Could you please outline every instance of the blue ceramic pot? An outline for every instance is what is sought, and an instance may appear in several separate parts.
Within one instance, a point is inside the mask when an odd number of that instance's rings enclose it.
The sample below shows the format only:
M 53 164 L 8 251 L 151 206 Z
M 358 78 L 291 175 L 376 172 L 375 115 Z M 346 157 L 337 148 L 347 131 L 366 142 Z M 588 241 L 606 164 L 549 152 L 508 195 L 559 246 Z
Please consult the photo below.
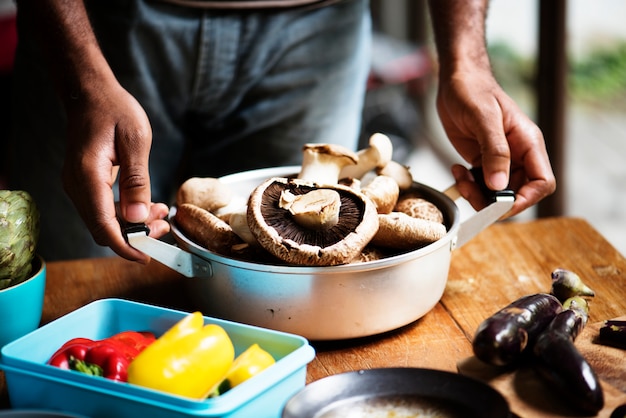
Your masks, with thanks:
M 0 347 L 37 329 L 41 320 L 44 298 L 46 278 L 46 262 L 37 254 L 33 260 L 33 267 L 31 277 L 24 281 L 16 285 L 0 290 L 0 318 L 3 318 L 0 328 Z

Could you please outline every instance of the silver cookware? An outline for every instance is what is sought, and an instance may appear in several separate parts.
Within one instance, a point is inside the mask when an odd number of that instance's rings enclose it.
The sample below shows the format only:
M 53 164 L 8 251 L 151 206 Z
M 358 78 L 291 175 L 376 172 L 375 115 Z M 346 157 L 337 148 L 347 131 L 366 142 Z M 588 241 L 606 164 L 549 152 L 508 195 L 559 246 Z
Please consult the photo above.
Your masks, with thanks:
M 190 278 L 185 281 L 191 296 L 206 315 L 212 316 L 301 335 L 311 340 L 333 340 L 369 336 L 398 328 L 419 319 L 433 308 L 442 296 L 446 285 L 452 251 L 458 248 L 487 226 L 495 222 L 511 208 L 514 198 L 511 192 L 497 193 L 492 204 L 462 222 L 459 209 L 450 196 L 454 190 L 441 192 L 420 183 L 414 183 L 414 187 L 443 212 L 448 233 L 438 241 L 419 249 L 379 260 L 338 266 L 308 267 L 262 264 L 234 259 L 209 251 L 188 239 L 177 226 L 172 211 L 170 219 L 173 234 L 177 242 L 175 246 L 148 237 L 144 230 L 127 231 L 129 244 Z M 292 166 L 249 171 L 221 177 L 221 181 L 230 186 L 235 195 L 248 196 L 255 187 L 270 177 L 285 177 L 298 172 L 299 167 Z

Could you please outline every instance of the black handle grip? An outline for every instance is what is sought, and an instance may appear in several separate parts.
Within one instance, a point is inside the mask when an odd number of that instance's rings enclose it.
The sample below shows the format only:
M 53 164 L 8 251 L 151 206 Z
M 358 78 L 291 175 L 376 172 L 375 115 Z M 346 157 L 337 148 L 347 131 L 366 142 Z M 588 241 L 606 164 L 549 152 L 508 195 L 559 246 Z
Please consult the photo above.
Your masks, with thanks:
M 126 241 L 128 242 L 128 234 L 139 232 L 145 232 L 146 235 L 149 235 L 150 231 L 149 227 L 144 223 L 129 223 L 119 220 L 122 227 L 122 232 Z
M 499 191 L 494 191 L 488 188 L 486 184 L 484 179 L 484 175 L 482 167 L 478 166 L 479 167 L 472 167 L 470 170 L 473 176 L 476 183 L 480 188 L 482 193 L 485 197 L 490 203 L 495 202 L 498 197 L 502 197 L 506 196 L 515 197 L 515 193 L 510 189 L 506 189 Z

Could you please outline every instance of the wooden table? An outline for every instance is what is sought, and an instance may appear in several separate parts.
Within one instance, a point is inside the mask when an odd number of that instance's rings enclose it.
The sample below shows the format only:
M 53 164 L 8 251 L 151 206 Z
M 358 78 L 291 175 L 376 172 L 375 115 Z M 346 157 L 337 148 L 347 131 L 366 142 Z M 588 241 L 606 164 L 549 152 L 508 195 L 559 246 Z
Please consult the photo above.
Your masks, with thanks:
M 550 273 L 557 267 L 569 269 L 579 274 L 596 293 L 592 303 L 587 335 L 603 320 L 626 315 L 626 259 L 583 219 L 549 218 L 526 223 L 506 222 L 493 225 L 453 253 L 447 287 L 443 297 L 433 310 L 416 322 L 397 330 L 373 337 L 345 341 L 313 343 L 318 355 L 308 366 L 307 383 L 341 372 L 379 367 L 425 367 L 456 372 L 459 364 L 472 357 L 471 340 L 479 323 L 494 312 L 523 295 L 549 291 L 551 282 Z M 156 262 L 144 266 L 117 258 L 48 262 L 48 276 L 42 323 L 47 323 L 98 298 L 119 297 L 185 310 L 195 309 L 188 301 L 180 281 L 187 279 Z M 608 391 L 608 403 L 626 402 L 626 379 L 621 371 L 626 370 L 626 353 L 621 350 L 596 346 L 581 336 L 577 342 L 604 382 Z M 507 397 L 515 413 L 522 416 L 542 416 L 509 391 L 510 378 L 505 375 L 489 382 Z M 0 408 L 9 406 L 3 376 L 0 382 Z M 598 416 L 608 416 L 608 409 Z M 559 416 L 551 412 L 543 416 Z

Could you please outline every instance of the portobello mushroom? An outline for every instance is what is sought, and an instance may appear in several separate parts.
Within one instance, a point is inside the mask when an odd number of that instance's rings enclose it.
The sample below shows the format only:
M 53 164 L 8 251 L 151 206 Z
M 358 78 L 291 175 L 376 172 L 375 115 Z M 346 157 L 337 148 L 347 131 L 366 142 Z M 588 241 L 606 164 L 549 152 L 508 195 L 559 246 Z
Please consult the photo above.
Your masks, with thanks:
M 250 230 L 262 247 L 279 259 L 292 265 L 309 266 L 329 266 L 349 263 L 364 249 L 378 229 L 378 220 L 375 205 L 367 197 L 347 187 L 338 185 L 318 186 L 297 179 L 271 178 L 256 188 L 249 200 L 247 217 Z M 331 192 L 336 195 L 337 205 L 334 199 L 316 195 L 304 205 L 302 210 L 294 211 L 292 207 L 282 203 L 286 194 L 305 199 L 317 192 Z M 336 211 L 336 217 L 330 215 Z M 309 206 L 315 209 L 308 211 Z
M 291 265 L 308 266 L 329 266 L 349 263 L 364 249 L 378 229 L 376 205 L 367 196 L 349 187 L 338 184 L 341 168 L 355 164 L 358 160 L 356 154 L 342 147 L 330 144 L 306 144 L 303 149 L 303 163 L 297 178 L 274 177 L 266 180 L 252 192 L 248 201 L 247 218 L 250 231 L 262 247 L 279 259 Z
M 552 295 L 541 293 L 522 297 L 503 308 L 482 322 L 477 329 L 473 341 L 473 351 L 476 357 L 486 363 L 497 366 L 504 366 L 514 364 L 520 360 L 527 347 L 531 347 L 541 332 L 562 309 L 561 303 Z
M 603 391 L 596 373 L 575 346 L 574 341 L 586 324 L 588 317 L 588 303 L 581 297 L 575 297 L 567 300 L 564 304 L 564 310 L 555 317 L 539 336 L 533 348 L 533 352 L 538 361 L 536 367 L 540 374 L 554 387 L 579 411 L 591 414 L 595 414 L 603 408 L 604 404 Z

